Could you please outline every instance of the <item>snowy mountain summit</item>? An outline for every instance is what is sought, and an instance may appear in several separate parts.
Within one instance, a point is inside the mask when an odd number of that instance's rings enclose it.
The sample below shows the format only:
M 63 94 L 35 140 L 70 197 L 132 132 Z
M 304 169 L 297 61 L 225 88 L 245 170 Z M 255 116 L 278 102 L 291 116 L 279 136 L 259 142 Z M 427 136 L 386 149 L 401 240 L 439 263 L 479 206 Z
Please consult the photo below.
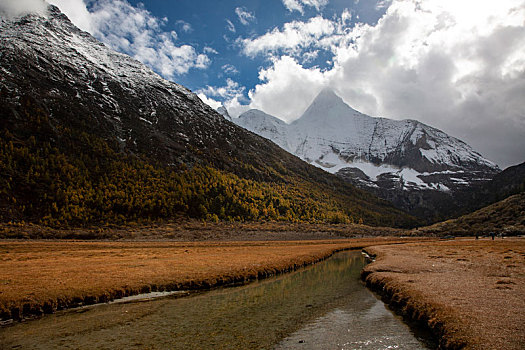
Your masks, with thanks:
M 224 106 L 220 106 L 216 111 L 223 116 L 226 120 L 231 121 L 232 121 L 232 119 L 227 110 Z
M 338 175 L 363 188 L 371 189 L 384 198 L 389 199 L 410 211 L 419 200 L 407 201 L 408 194 L 402 192 L 426 191 L 446 193 L 453 192 L 474 184 L 490 180 L 499 169 L 495 164 L 484 158 L 465 143 L 435 128 L 414 120 L 395 120 L 377 117 L 372 117 L 354 110 L 330 89 L 325 88 L 317 96 L 299 119 L 288 125 L 279 119 L 257 110 L 250 110 L 233 121 L 239 125 L 273 141 L 281 147 L 306 161 L 327 171 Z

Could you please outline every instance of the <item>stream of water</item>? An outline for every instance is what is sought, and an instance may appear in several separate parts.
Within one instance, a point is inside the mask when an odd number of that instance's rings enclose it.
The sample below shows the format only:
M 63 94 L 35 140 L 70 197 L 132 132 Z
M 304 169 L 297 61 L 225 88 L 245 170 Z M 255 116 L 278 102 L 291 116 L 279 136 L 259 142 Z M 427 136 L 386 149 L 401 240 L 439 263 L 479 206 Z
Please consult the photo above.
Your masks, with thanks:
M 39 319 L 12 325 L 0 329 L 0 348 L 46 349 L 55 348 L 94 349 L 128 349 L 132 348 L 165 349 L 429 349 L 434 347 L 417 335 L 369 291 L 358 278 L 365 261 L 359 252 L 344 252 L 306 269 L 240 287 L 223 288 L 183 297 L 174 296 L 153 300 L 101 305 L 93 307 L 62 312 Z

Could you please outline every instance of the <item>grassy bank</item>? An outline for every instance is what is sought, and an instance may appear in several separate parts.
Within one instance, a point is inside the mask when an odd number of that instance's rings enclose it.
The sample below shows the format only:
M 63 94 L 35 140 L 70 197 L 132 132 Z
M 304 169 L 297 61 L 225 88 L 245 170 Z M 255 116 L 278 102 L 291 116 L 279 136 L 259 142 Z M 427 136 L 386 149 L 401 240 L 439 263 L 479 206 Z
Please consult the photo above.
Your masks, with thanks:
M 398 246 L 386 246 L 367 248 L 368 252 L 377 256 L 376 261 L 365 268 L 362 275 L 369 287 L 383 296 L 384 300 L 408 318 L 428 325 L 439 339 L 441 347 L 445 349 L 525 349 L 525 325 L 523 321 L 523 315 L 525 311 L 525 239 L 513 238 L 500 240 L 468 240 L 446 241 L 435 243 L 417 243 Z
M 235 283 L 242 283 L 296 269 L 328 257 L 336 251 L 346 249 L 358 249 L 366 246 L 387 243 L 404 242 L 408 240 L 396 238 L 373 238 L 367 239 L 316 241 L 220 242 L 107 242 L 51 241 L 0 241 L 0 311 L 2 319 L 18 319 L 28 316 L 36 316 L 66 308 L 106 301 L 126 296 L 153 291 L 193 290 L 204 289 Z

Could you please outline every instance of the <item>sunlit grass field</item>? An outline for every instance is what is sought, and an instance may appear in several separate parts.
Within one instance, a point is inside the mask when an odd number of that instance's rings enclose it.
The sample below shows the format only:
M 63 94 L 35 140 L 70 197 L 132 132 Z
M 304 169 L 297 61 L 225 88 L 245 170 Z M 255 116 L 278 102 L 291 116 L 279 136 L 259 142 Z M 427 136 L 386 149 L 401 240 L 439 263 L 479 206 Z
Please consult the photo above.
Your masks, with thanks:
M 525 312 L 525 238 L 498 238 L 494 240 L 484 238 L 479 240 L 474 239 L 416 243 L 394 246 L 372 247 L 369 252 L 377 255 L 376 262 L 365 267 L 363 275 L 367 277 L 367 284 L 385 297 L 395 307 L 409 317 L 429 325 L 441 339 L 443 348 L 452 349 L 523 349 L 525 345 L 525 324 L 522 319 Z
M 6 241 L 0 242 L 0 311 L 3 319 L 37 316 L 46 313 L 51 313 L 59 309 L 107 301 L 120 297 L 153 291 L 200 289 L 235 283 L 241 283 L 295 269 L 328 257 L 335 251 L 363 247 L 376 244 L 405 242 L 409 239 L 391 238 L 310 241 L 226 242 L 154 242 Z

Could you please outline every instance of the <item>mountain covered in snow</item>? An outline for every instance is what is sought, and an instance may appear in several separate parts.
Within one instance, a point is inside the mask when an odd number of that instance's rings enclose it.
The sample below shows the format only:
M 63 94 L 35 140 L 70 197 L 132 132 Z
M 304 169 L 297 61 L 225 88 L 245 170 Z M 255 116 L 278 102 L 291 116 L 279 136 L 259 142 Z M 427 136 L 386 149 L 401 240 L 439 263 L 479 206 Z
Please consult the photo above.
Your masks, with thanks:
M 239 125 L 274 142 L 281 147 L 311 164 L 337 175 L 359 186 L 370 190 L 408 211 L 421 216 L 435 215 L 456 206 L 446 204 L 455 193 L 490 180 L 500 170 L 495 164 L 486 159 L 464 142 L 430 126 L 414 120 L 396 120 L 368 116 L 353 109 L 331 90 L 324 88 L 300 117 L 289 125 L 277 118 L 257 110 L 247 111 L 233 121 Z
M 228 111 L 227 111 L 226 107 L 222 106 L 219 106 L 221 107 L 217 108 L 217 112 L 223 116 L 226 120 L 231 121 L 232 121 L 232 117 L 230 116 Z
M 309 220 L 337 222 L 361 221 L 374 225 L 413 225 L 415 220 L 385 202 L 307 163 L 278 147 L 273 143 L 234 124 L 205 104 L 193 93 L 181 85 L 165 80 L 137 60 L 109 49 L 89 34 L 75 27 L 57 7 L 50 6 L 45 16 L 32 14 L 10 17 L 0 14 L 0 221 L 26 221 L 56 226 L 73 225 L 114 224 L 186 217 L 217 220 Z

